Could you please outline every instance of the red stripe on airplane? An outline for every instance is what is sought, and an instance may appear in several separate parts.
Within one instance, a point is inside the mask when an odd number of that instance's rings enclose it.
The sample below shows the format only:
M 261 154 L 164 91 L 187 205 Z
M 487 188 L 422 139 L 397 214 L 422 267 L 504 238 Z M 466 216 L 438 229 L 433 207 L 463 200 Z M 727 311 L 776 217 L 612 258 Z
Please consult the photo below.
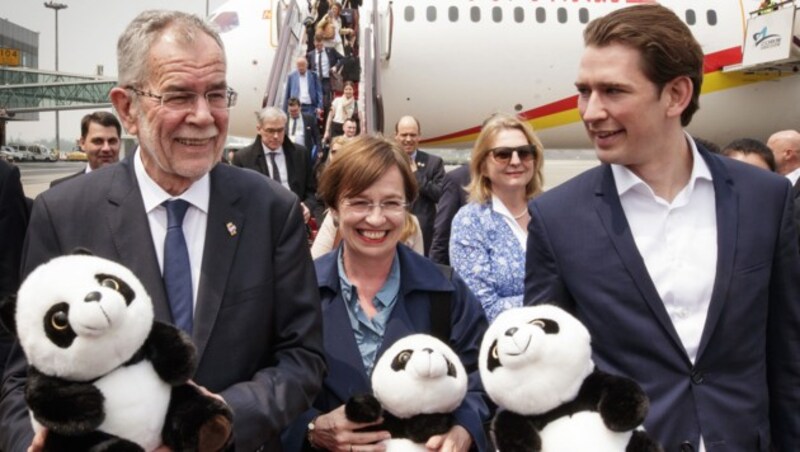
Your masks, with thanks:
M 726 49 L 706 55 L 704 61 L 704 73 L 716 72 L 726 66 L 742 62 L 742 54 L 741 47 L 737 46 Z M 566 111 L 577 108 L 577 94 L 567 98 L 554 102 L 520 113 L 518 116 L 527 120 L 530 120 Z M 449 140 L 480 132 L 480 125 L 453 133 L 421 140 L 421 143 Z M 627 0 L 627 2 L 643 2 L 648 0 Z

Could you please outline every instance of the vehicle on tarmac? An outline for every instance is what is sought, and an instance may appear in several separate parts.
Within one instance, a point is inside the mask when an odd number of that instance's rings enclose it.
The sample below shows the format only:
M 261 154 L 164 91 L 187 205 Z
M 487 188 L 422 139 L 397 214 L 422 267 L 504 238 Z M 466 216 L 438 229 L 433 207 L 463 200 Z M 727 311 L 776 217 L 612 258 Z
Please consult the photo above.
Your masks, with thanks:
M 29 154 L 20 151 L 10 146 L 4 146 L 0 150 L 0 156 L 5 160 L 15 162 L 19 162 L 28 160 Z
M 8 145 L 24 154 L 26 161 L 41 161 L 54 162 L 58 160 L 58 156 L 57 152 L 42 145 L 35 144 L 31 145 L 17 144 Z

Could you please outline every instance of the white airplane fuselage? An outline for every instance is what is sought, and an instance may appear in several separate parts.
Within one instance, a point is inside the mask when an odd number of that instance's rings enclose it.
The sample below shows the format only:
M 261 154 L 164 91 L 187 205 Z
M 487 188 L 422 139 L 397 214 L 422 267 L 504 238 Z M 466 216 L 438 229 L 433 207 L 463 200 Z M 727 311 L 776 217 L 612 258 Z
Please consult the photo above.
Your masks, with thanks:
M 362 35 L 366 26 L 377 30 L 382 44 L 379 67 L 384 113 L 384 134 L 393 135 L 393 126 L 400 116 L 410 114 L 420 119 L 424 144 L 428 146 L 467 147 L 475 140 L 480 123 L 494 112 L 516 113 L 528 118 L 547 148 L 591 148 L 577 110 L 574 82 L 583 46 L 582 31 L 587 21 L 642 0 L 392 0 L 378 0 L 379 27 L 372 23 L 372 2 L 366 0 L 360 11 Z M 669 0 L 659 2 L 673 10 L 688 24 L 706 54 L 706 70 L 699 110 L 688 129 L 691 133 L 723 145 L 737 137 L 765 138 L 776 130 L 800 127 L 800 74 L 748 74 L 741 72 L 722 72 L 722 67 L 740 64 L 748 12 L 757 9 L 758 0 Z M 255 136 L 254 112 L 261 107 L 278 42 L 278 3 L 292 0 L 232 0 L 215 11 L 212 20 L 222 22 L 229 67 L 228 83 L 240 93 L 238 105 L 231 112 L 230 134 L 247 137 Z M 223 27 L 236 15 L 236 26 Z

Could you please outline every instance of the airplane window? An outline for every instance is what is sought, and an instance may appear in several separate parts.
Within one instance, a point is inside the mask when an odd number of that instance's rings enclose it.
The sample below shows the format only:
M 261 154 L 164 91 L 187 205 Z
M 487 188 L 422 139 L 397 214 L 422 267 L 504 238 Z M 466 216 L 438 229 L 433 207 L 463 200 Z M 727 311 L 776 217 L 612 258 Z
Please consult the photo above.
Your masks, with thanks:
M 709 25 L 714 26 L 717 24 L 717 15 L 715 10 L 708 10 L 707 13 L 707 21 Z
M 239 26 L 238 14 L 236 12 L 228 11 L 220 12 L 210 19 L 210 22 L 214 24 L 218 27 L 219 33 L 225 33 L 234 29 Z
M 694 10 L 690 9 L 687 9 L 685 17 L 686 19 L 686 23 L 691 26 L 696 24 L 696 16 Z
M 557 16 L 558 22 L 563 24 L 567 22 L 567 12 L 565 8 L 558 8 L 557 12 Z
M 502 21 L 502 9 L 498 6 L 496 6 L 492 8 L 492 17 L 494 22 L 498 23 Z
M 589 15 L 588 10 L 587 8 L 580 8 L 579 11 L 579 19 L 580 23 L 584 24 L 588 23 L 589 19 Z
M 539 6 L 536 10 L 536 21 L 539 23 L 544 23 L 546 20 L 546 12 L 545 8 Z
M 520 23 L 524 22 L 524 9 L 521 7 L 515 7 L 514 10 L 514 18 L 515 22 Z
M 413 6 L 407 6 L 404 11 L 404 17 L 407 22 L 413 22 L 414 20 L 414 10 Z
M 456 6 L 453 6 L 449 7 L 448 12 L 449 20 L 452 22 L 456 22 L 458 21 L 459 13 L 458 9 Z
M 476 6 L 472 6 L 474 7 L 471 7 L 470 12 L 471 20 L 474 22 L 479 22 L 481 17 L 480 8 Z
M 426 11 L 426 15 L 428 22 L 432 22 L 436 21 L 437 15 L 437 11 L 435 6 L 429 6 Z

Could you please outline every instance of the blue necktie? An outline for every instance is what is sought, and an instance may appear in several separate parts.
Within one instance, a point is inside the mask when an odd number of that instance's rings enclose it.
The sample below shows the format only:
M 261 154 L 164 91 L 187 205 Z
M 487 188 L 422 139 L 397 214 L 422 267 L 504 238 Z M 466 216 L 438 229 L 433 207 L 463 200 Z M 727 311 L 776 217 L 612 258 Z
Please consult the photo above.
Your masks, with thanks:
M 167 232 L 164 247 L 164 262 L 163 277 L 174 323 L 179 328 L 191 335 L 193 324 L 193 303 L 191 269 L 188 251 L 182 228 L 183 220 L 189 206 L 187 201 L 179 199 L 162 203 L 167 208 L 168 221 Z

